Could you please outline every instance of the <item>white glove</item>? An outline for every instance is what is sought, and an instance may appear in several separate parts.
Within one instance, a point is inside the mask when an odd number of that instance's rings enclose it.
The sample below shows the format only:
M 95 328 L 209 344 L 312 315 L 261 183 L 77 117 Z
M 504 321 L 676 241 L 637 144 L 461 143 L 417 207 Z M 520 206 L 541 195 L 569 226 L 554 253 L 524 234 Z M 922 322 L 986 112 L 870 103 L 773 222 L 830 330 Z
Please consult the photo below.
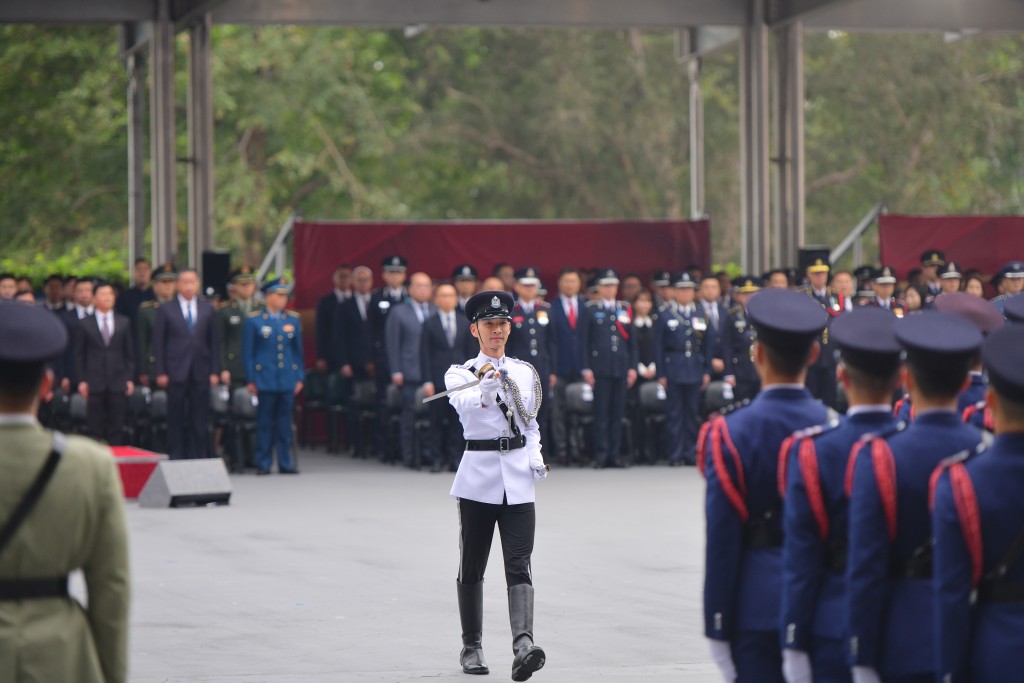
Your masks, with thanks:
M 736 670 L 733 661 L 729 642 L 720 640 L 708 639 L 711 658 L 719 669 L 725 683 L 735 683 L 737 678 Z
M 854 683 L 881 683 L 881 680 L 877 672 L 874 668 L 865 666 L 854 666 L 852 669 L 852 678 Z
M 485 374 L 479 386 L 481 398 L 481 404 L 484 406 L 489 406 L 495 403 L 500 384 L 496 372 L 492 370 Z
M 808 653 L 804 651 L 792 649 L 784 649 L 782 653 L 783 659 L 783 674 L 787 683 L 813 683 L 812 669 Z
M 547 478 L 548 470 L 541 456 L 539 454 L 530 460 L 530 466 L 533 472 L 534 478 L 539 480 Z

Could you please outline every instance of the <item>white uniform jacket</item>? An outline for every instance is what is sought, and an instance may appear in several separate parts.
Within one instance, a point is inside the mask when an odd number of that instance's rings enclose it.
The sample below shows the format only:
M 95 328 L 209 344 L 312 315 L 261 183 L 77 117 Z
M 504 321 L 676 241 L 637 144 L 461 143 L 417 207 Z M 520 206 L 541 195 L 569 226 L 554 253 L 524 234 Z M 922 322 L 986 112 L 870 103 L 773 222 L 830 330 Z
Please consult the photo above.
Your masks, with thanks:
M 526 447 L 505 452 L 495 451 L 466 451 L 456 474 L 451 492 L 451 496 L 491 504 L 502 504 L 504 499 L 511 505 L 535 501 L 534 478 L 529 461 L 540 459 L 540 433 L 536 418 L 526 425 L 522 420 L 512 398 L 499 388 L 499 397 L 513 412 L 516 423 L 526 439 Z M 506 418 L 497 404 L 482 407 L 479 387 L 452 393 L 448 398 L 459 414 L 466 440 L 479 440 L 513 436 Z M 477 357 L 460 366 L 452 366 L 445 375 L 445 388 L 450 389 L 477 379 L 473 368 L 479 368 L 489 361 L 518 385 L 526 411 L 534 412 L 534 371 L 529 363 L 505 356 L 497 360 L 480 353 Z

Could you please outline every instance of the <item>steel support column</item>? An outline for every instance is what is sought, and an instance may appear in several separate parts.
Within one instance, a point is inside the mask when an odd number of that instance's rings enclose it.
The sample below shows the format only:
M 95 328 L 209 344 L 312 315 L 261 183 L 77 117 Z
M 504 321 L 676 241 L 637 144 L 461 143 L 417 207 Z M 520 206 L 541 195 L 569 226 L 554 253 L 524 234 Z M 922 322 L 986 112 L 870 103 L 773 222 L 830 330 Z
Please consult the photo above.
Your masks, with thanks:
M 770 215 L 769 116 L 768 30 L 764 15 L 764 3 L 760 0 L 751 0 L 749 22 L 742 32 L 740 42 L 740 72 L 739 77 L 741 165 L 741 262 L 746 273 L 759 273 L 765 270 L 769 260 Z
M 776 61 L 775 68 L 775 161 L 776 167 L 775 204 L 775 247 L 772 251 L 774 266 L 792 266 L 797 264 L 798 251 L 805 241 L 804 208 L 804 89 L 803 66 L 803 34 L 801 22 L 797 21 L 775 30 Z
M 150 45 L 150 114 L 152 259 L 155 264 L 175 259 L 177 250 L 176 164 L 174 90 L 174 27 L 169 18 L 167 0 L 161 0 L 157 21 L 153 21 Z
M 704 108 L 701 84 L 701 75 L 702 63 L 700 58 L 693 58 L 687 64 L 689 80 L 689 100 L 690 172 L 690 209 L 691 219 L 696 220 L 704 218 L 706 214 L 705 191 L 705 163 L 704 144 L 705 140 L 704 121 Z
M 213 248 L 213 204 L 214 182 L 213 147 L 213 116 L 211 62 L 211 16 L 208 12 L 189 26 L 189 79 L 187 119 L 189 147 L 188 186 L 188 210 L 189 262 L 192 267 L 202 268 L 202 252 Z
M 135 273 L 131 267 L 135 259 L 145 256 L 146 202 L 144 187 L 144 115 L 145 61 L 141 53 L 129 53 L 126 58 L 128 139 L 127 151 L 128 159 L 128 251 L 129 273 Z

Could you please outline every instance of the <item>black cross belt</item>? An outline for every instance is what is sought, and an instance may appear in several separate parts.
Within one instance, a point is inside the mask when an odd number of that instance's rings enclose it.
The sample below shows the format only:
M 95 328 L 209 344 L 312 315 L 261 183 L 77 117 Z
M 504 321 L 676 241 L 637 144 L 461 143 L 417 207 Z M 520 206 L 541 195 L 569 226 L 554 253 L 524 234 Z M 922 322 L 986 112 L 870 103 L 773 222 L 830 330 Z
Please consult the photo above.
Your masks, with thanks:
M 68 576 L 63 576 L 58 578 L 38 579 L 20 579 L 0 580 L 0 601 L 6 601 L 68 597 Z
M 466 440 L 466 451 L 496 451 L 505 452 L 526 447 L 526 441 L 525 435 L 520 434 L 514 437 L 503 437 L 491 439 L 479 440 Z
M 1024 603 L 1024 582 L 1013 582 L 1002 580 L 989 580 L 980 582 L 977 591 L 977 601 L 982 604 L 1001 603 Z

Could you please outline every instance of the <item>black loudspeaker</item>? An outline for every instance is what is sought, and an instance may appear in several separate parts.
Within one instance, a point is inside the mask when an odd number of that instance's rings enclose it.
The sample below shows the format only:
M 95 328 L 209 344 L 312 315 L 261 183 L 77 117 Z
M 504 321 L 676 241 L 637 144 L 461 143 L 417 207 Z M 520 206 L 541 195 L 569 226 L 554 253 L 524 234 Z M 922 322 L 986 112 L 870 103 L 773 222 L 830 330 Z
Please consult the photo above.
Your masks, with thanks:
M 170 460 L 161 461 L 148 480 L 139 495 L 139 503 L 141 507 L 156 508 L 199 506 L 214 504 L 227 505 L 231 496 L 231 483 L 222 458 L 210 459 Z
M 226 298 L 230 269 L 230 253 L 226 251 L 215 250 L 203 251 L 202 258 L 203 288 L 202 294 L 207 297 L 218 295 L 222 298 Z
M 830 265 L 829 259 L 830 257 L 830 249 L 826 246 L 807 246 L 799 250 L 799 259 L 798 268 L 800 278 L 804 277 L 807 267 L 812 264 L 818 259 L 821 259 L 823 263 Z

